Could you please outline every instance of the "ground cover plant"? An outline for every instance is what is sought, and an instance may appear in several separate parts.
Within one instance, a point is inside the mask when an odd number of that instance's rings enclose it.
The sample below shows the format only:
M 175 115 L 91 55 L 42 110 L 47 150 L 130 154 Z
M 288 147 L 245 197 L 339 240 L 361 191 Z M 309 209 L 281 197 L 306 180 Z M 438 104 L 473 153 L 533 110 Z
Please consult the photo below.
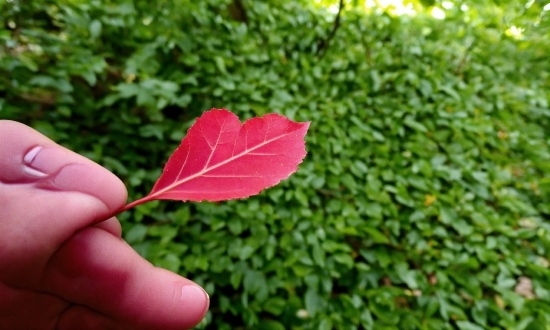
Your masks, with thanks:
M 0 2 L 0 117 L 25 122 L 57 141 L 112 170 L 128 187 L 131 201 L 148 194 L 162 171 L 162 166 L 196 118 L 206 109 L 226 107 L 244 119 L 275 112 L 300 122 L 312 121 L 306 138 L 308 153 L 298 172 L 280 184 L 246 200 L 212 203 L 150 202 L 120 215 L 125 239 L 142 255 L 157 265 L 189 277 L 204 286 L 212 298 L 210 310 L 200 329 L 518 329 L 541 330 L 550 327 L 549 214 L 550 153 L 548 146 L 550 83 L 550 34 L 548 12 L 543 1 L 408 1 L 418 8 L 415 16 L 368 8 L 358 1 L 208 0 L 197 1 L 15 0 Z M 446 14 L 445 20 L 433 18 L 431 4 Z

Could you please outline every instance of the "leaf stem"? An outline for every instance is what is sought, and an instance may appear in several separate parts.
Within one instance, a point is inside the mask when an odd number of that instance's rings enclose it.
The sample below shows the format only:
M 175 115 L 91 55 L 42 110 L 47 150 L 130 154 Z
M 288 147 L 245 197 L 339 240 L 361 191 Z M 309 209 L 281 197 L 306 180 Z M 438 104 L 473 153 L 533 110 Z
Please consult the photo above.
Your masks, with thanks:
M 107 220 L 120 214 L 136 206 L 152 200 L 155 198 L 150 196 L 152 195 L 149 195 L 142 198 L 129 203 L 110 214 L 99 221 L 100 222 Z
M 117 214 L 119 214 L 132 208 L 136 206 L 152 200 L 151 196 L 146 196 L 142 198 L 134 201 L 125 205 L 124 207 L 119 210 Z

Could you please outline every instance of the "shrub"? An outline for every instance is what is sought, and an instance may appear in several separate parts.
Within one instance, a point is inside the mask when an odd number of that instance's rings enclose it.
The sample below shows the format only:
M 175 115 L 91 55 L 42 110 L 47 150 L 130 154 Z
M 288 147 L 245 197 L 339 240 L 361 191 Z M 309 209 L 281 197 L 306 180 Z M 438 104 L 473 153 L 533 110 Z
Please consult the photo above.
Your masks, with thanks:
M 217 203 L 152 202 L 120 216 L 125 238 L 139 253 L 157 265 L 185 275 L 203 285 L 212 297 L 211 309 L 201 327 L 219 329 L 546 329 L 550 326 L 549 213 L 550 155 L 548 145 L 549 107 L 548 16 L 537 1 L 512 19 L 525 24 L 521 39 L 510 33 L 509 11 L 487 3 L 469 10 L 449 9 L 445 20 L 437 20 L 422 12 L 412 18 L 348 5 L 338 16 L 308 1 L 143 1 L 78 0 L 17 2 L 0 3 L 5 25 L 0 31 L 0 118 L 14 119 L 30 125 L 64 145 L 107 167 L 125 182 L 132 200 L 147 193 L 160 173 L 162 166 L 196 116 L 212 107 L 226 107 L 245 118 L 277 111 L 299 121 L 312 121 L 308 141 L 308 155 L 298 173 L 280 185 L 246 200 Z

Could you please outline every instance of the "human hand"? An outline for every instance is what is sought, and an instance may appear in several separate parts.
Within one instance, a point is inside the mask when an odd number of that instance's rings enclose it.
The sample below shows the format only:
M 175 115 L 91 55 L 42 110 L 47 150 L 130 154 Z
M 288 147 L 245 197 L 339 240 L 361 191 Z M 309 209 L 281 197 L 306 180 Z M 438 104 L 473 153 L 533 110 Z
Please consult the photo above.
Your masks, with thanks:
M 204 290 L 189 280 L 166 270 L 155 267 L 138 255 L 121 237 L 121 226 L 115 217 L 97 223 L 124 205 L 127 198 L 125 187 L 118 178 L 97 164 L 60 146 L 27 126 L 15 122 L 0 120 L 0 329 L 60 329 L 188 329 L 199 323 L 208 309 L 209 300 Z

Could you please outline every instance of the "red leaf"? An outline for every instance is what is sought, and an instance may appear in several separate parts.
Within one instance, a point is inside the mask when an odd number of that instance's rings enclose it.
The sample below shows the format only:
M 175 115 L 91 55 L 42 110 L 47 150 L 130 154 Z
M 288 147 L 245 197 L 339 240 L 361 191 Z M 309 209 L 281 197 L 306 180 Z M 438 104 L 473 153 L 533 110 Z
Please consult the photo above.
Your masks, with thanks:
M 168 160 L 161 176 L 157 181 L 149 195 L 126 206 L 125 209 L 150 200 L 162 199 L 200 201 L 204 200 L 217 201 L 248 197 L 257 194 L 264 189 L 275 185 L 296 171 L 306 154 L 304 137 L 309 127 L 309 122 L 303 123 L 294 122 L 283 116 L 276 114 L 268 114 L 261 118 L 253 118 L 241 124 L 237 116 L 225 109 L 213 109 L 204 113 L 191 127 L 179 146 Z

